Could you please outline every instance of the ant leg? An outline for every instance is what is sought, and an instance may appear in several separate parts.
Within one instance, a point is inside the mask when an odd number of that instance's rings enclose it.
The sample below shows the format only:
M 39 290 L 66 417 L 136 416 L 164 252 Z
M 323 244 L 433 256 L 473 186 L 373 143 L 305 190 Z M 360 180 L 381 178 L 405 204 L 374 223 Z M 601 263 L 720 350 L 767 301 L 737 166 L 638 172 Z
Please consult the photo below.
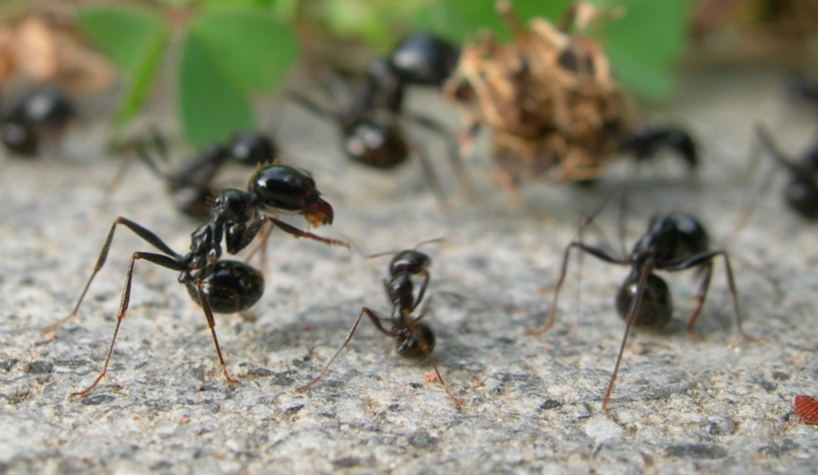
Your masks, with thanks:
M 102 371 L 93 383 L 83 391 L 76 392 L 71 394 L 70 398 L 87 396 L 99 383 L 106 374 L 121 323 L 124 318 L 129 305 L 134 264 L 136 260 L 143 259 L 153 263 L 174 270 L 183 271 L 187 268 L 177 260 L 164 255 L 149 253 L 135 252 L 132 256 L 128 267 L 126 281 L 121 298 L 120 307 L 117 316 L 117 321 Z
M 402 113 L 407 119 L 424 128 L 439 135 L 446 145 L 448 159 L 457 179 L 459 184 L 467 196 L 471 196 L 475 193 L 471 183 L 467 175 L 465 167 L 460 152 L 460 144 L 446 127 L 431 118 L 409 112 Z
M 117 224 L 123 224 L 149 243 L 163 252 L 178 261 L 181 257 L 177 254 L 158 237 L 150 231 L 134 222 L 122 217 L 118 217 L 113 223 L 108 234 L 93 271 L 71 313 L 65 317 L 52 324 L 42 327 L 41 332 L 45 333 L 54 329 L 60 326 L 75 316 L 93 280 L 106 261 L 115 231 Z
M 411 314 L 415 309 L 421 302 L 424 298 L 430 278 L 428 271 L 423 271 L 417 275 L 424 275 L 424 280 L 422 284 L 417 298 L 411 308 L 407 310 Z
M 415 151 L 421 166 L 421 170 L 425 180 L 436 196 L 439 203 L 444 212 L 449 213 L 451 205 L 433 167 L 430 159 L 424 148 L 413 140 L 406 141 L 410 144 L 411 148 Z
M 418 340 L 424 352 L 429 359 L 442 386 L 447 394 L 454 403 L 458 409 L 464 404 L 464 401 L 454 396 L 445 382 L 432 355 L 424 336 L 416 327 L 415 323 L 424 317 L 427 309 L 428 311 L 428 305 L 426 305 L 423 312 L 418 317 L 414 319 L 410 316 L 410 312 L 406 311 L 402 312 L 402 317 L 409 327 L 412 333 Z
M 349 244 L 343 241 L 319 236 L 309 232 L 304 231 L 268 215 L 259 216 L 262 221 L 269 222 L 283 231 L 297 238 L 308 238 L 329 245 L 341 246 L 343 247 L 350 248 Z
M 315 115 L 334 122 L 338 122 L 338 115 L 331 112 L 319 105 L 311 99 L 297 92 L 292 91 L 288 91 L 287 96 L 293 101 Z
M 259 244 L 249 251 L 248 252 L 244 260 L 244 264 L 248 264 L 251 259 L 257 252 L 261 252 L 260 261 L 260 267 L 263 271 L 266 267 L 266 260 L 267 255 L 266 246 L 267 241 L 274 227 L 270 226 L 262 229 L 259 234 Z
M 701 313 L 709 287 L 712 274 L 712 260 L 703 264 L 704 276 L 700 286 L 700 288 L 694 298 L 697 302 L 697 305 L 687 324 L 686 328 L 691 338 L 698 341 L 702 341 L 707 340 L 705 336 L 698 333 L 693 330 L 694 323 Z
M 560 271 L 554 292 L 554 299 L 550 310 L 547 324 L 540 329 L 527 329 L 526 333 L 533 336 L 538 337 L 549 331 L 556 321 L 558 299 L 566 276 L 570 253 L 573 248 L 577 248 L 582 251 L 590 254 L 606 262 L 617 264 L 629 264 L 628 258 L 618 258 L 611 256 L 604 250 L 591 246 L 585 244 L 580 241 L 572 241 L 566 248 L 564 252 Z
M 346 338 L 341 346 L 329 361 L 319 375 L 309 383 L 306 385 L 296 388 L 295 392 L 301 392 L 309 390 L 313 386 L 320 381 L 328 370 L 330 366 L 343 350 L 347 347 L 353 336 L 364 314 L 367 314 L 369 317 L 381 331 L 384 331 L 380 325 L 379 318 L 376 313 L 364 306 Z
M 737 292 L 734 280 L 734 276 L 727 251 L 722 250 L 717 250 L 700 254 L 684 260 L 671 262 L 661 267 L 662 270 L 675 271 L 688 269 L 707 262 L 720 255 L 724 258 L 728 288 L 734 304 L 734 315 L 739 333 L 745 340 L 752 341 L 758 341 L 758 339 L 751 336 L 744 332 L 741 322 Z
M 202 290 L 203 281 L 200 279 L 196 281 L 196 288 L 200 302 L 208 322 L 208 325 L 212 334 L 220 364 L 227 382 L 232 385 L 241 385 L 241 383 L 231 378 L 228 372 L 227 367 L 222 355 L 215 330 L 215 321 L 210 304 Z
M 638 283 L 636 294 L 632 302 L 626 318 L 626 327 L 621 344 L 614 369 L 610 380 L 604 395 L 602 405 L 602 410 L 607 412 L 607 408 L 618 372 L 626 343 L 630 330 L 634 323 L 643 297 L 646 286 L 647 278 L 653 270 L 651 264 L 646 264 L 640 271 L 640 277 Z

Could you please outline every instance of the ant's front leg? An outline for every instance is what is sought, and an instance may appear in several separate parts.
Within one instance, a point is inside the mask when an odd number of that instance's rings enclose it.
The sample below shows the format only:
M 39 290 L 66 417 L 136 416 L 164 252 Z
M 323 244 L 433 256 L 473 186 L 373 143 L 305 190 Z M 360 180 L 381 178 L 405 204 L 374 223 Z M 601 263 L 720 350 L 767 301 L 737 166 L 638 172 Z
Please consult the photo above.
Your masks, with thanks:
M 268 215 L 263 215 L 259 218 L 263 221 L 271 223 L 283 231 L 297 238 L 305 238 L 317 241 L 329 245 L 336 246 L 340 246 L 348 248 L 350 247 L 349 243 L 339 240 L 329 238 L 325 238 L 297 228 L 278 219 Z
M 328 370 L 330 366 L 343 350 L 347 347 L 353 336 L 364 314 L 367 314 L 376 326 L 383 332 L 389 334 L 381 327 L 378 315 L 373 311 L 366 307 L 363 307 L 359 315 L 343 343 L 341 346 L 329 361 L 319 375 L 309 383 L 303 386 L 296 388 L 295 392 L 302 392 L 308 390 L 320 381 Z
M 182 258 L 177 254 L 154 233 L 132 221 L 122 217 L 118 217 L 112 224 L 93 271 L 71 313 L 67 316 L 50 325 L 45 326 L 40 330 L 44 333 L 52 330 L 60 326 L 75 316 L 93 280 L 106 261 L 115 231 L 117 225 L 121 224 L 126 226 L 142 238 L 165 254 L 172 257 L 174 262 L 178 262 Z
M 143 259 L 166 268 L 179 271 L 186 271 L 186 266 L 178 260 L 164 255 L 151 253 L 135 252 L 132 256 L 128 267 L 126 280 L 122 295 L 115 328 L 102 371 L 93 383 L 83 391 L 72 393 L 69 397 L 85 397 L 95 388 L 106 374 L 112 354 L 121 323 L 124 318 L 129 305 L 134 264 L 136 260 Z M 62 321 L 56 323 L 59 325 Z
M 580 241 L 573 241 L 565 248 L 560 273 L 554 291 L 554 299 L 550 310 L 547 324 L 540 329 L 527 329 L 526 333 L 533 336 L 538 337 L 550 330 L 555 323 L 557 314 L 557 306 L 560 292 L 565 280 L 571 249 L 576 248 L 582 251 L 590 254 L 606 262 L 617 264 L 629 264 L 628 258 L 620 258 L 609 255 L 606 251 L 592 246 L 587 245 Z

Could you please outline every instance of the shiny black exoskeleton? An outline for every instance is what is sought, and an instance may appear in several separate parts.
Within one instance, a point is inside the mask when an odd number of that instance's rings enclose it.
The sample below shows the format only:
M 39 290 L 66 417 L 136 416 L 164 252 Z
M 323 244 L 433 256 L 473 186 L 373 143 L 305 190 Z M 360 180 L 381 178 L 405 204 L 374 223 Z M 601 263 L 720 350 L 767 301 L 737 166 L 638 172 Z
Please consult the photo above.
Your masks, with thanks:
M 785 199 L 790 207 L 804 218 L 811 220 L 818 219 L 818 141 L 797 160 L 793 160 L 785 156 L 778 148 L 769 132 L 765 127 L 758 125 L 756 129 L 759 138 L 764 148 L 789 174 L 789 182 L 784 191 Z
M 682 213 L 673 213 L 652 218 L 646 232 L 636 243 L 627 257 L 614 256 L 604 249 L 588 245 L 579 240 L 572 241 L 565 249 L 561 269 L 557 282 L 548 322 L 543 329 L 528 332 L 539 336 L 550 329 L 556 321 L 558 297 L 564 282 L 571 250 L 576 248 L 609 263 L 631 266 L 631 271 L 617 293 L 616 302 L 617 309 L 626 322 L 626 328 L 614 370 L 603 400 L 602 408 L 606 411 L 629 332 L 632 326 L 660 328 L 667 324 L 672 316 L 672 299 L 666 282 L 653 272 L 659 270 L 673 272 L 696 268 L 700 269 L 703 276 L 699 290 L 695 297 L 697 305 L 687 324 L 687 330 L 694 339 L 701 340 L 705 338 L 693 330 L 693 326 L 703 307 L 711 279 L 713 260 L 720 255 L 724 258 L 728 287 L 734 303 L 734 314 L 738 330 L 745 339 L 753 340 L 742 329 L 733 272 L 728 255 L 725 250 L 710 250 L 707 233 L 696 218 Z
M 363 307 L 350 332 L 342 345 L 318 376 L 308 384 L 297 389 L 298 392 L 307 390 L 320 381 L 332 363 L 351 340 L 364 315 L 368 316 L 377 329 L 387 336 L 395 340 L 397 353 L 402 356 L 412 358 L 429 357 L 437 376 L 450 398 L 459 406 L 463 403 L 451 393 L 444 381 L 431 354 L 435 345 L 435 335 L 429 326 L 420 322 L 427 312 L 431 299 L 426 302 L 416 318 L 411 315 L 423 301 L 430 277 L 428 269 L 431 264 L 429 256 L 416 250 L 404 250 L 396 254 L 391 261 L 389 269 L 390 278 L 383 280 L 384 289 L 392 308 L 390 317 L 385 317 L 367 307 Z M 416 297 L 412 277 L 420 277 L 424 280 Z M 383 321 L 392 326 L 387 329 L 383 325 Z
M 180 272 L 178 281 L 186 287 L 193 300 L 201 305 L 208 321 L 224 376 L 230 384 L 238 384 L 229 374 L 218 344 L 213 313 L 234 313 L 246 310 L 258 301 L 264 291 L 264 280 L 261 272 L 241 262 L 221 259 L 223 238 L 228 252 L 233 255 L 248 246 L 266 221 L 295 237 L 304 237 L 332 245 L 348 245 L 340 241 L 324 238 L 302 230 L 263 213 L 266 208 L 295 212 L 304 216 L 314 225 L 331 224 L 333 219 L 332 206 L 321 198 L 313 180 L 304 172 L 282 165 L 272 164 L 258 169 L 251 177 L 247 191 L 228 189 L 219 193 L 213 203 L 209 219 L 192 233 L 190 249 L 187 254 L 178 254 L 151 231 L 134 222 L 122 217 L 116 219 L 110 229 L 94 269 L 73 310 L 68 316 L 42 330 L 52 330 L 76 315 L 90 285 L 106 260 L 117 226 L 122 224 L 161 252 L 134 252 L 130 260 L 113 338 L 101 374 L 88 388 L 71 396 L 85 396 L 94 389 L 106 373 L 118 331 L 129 304 L 134 265 L 137 260 L 144 260 L 168 269 Z M 269 233 L 265 233 L 262 240 L 263 245 Z
M 178 169 L 173 171 L 162 171 L 157 161 L 168 162 L 167 149 L 161 136 L 154 132 L 152 136 L 152 144 L 159 157 L 149 153 L 149 148 L 144 140 L 128 144 L 126 148 L 133 149 L 150 170 L 164 181 L 177 209 L 194 218 L 203 218 L 209 215 L 211 201 L 218 191 L 214 183 L 217 173 L 228 162 L 234 162 L 253 167 L 274 162 L 276 158 L 277 148 L 270 138 L 262 134 L 254 132 L 240 132 L 226 145 L 214 143 L 204 147 L 198 157 L 189 160 Z
M 0 115 L 0 140 L 8 150 L 18 155 L 29 157 L 36 155 L 42 138 L 47 135 L 60 133 L 76 115 L 75 109 L 71 102 L 60 90 L 51 88 L 34 92 L 26 96 L 10 110 Z
M 403 105 L 406 86 L 422 86 L 441 87 L 456 67 L 460 50 L 441 39 L 427 33 L 416 33 L 409 36 L 397 46 L 389 58 L 376 58 L 369 63 L 364 84 L 346 98 L 334 97 L 337 102 L 346 103 L 339 112 L 330 112 L 312 100 L 298 93 L 290 93 L 291 98 L 315 114 L 338 123 L 342 136 L 342 147 L 346 155 L 355 162 L 377 169 L 389 169 L 397 167 L 408 160 L 413 149 L 418 155 L 425 178 L 441 201 L 447 200 L 444 191 L 423 148 L 408 141 L 400 123 L 401 119 L 439 135 L 446 141 L 449 161 L 462 187 L 470 189 L 459 154 L 459 144 L 443 125 L 428 117 L 405 110 Z M 339 85 L 335 90 L 347 88 Z
M 640 130 L 636 130 L 621 140 L 618 147 L 619 152 L 632 154 L 639 162 L 652 159 L 662 148 L 667 147 L 676 152 L 686 163 L 690 169 L 696 168 L 699 160 L 697 146 L 688 132 L 678 128 L 664 128 L 646 127 Z

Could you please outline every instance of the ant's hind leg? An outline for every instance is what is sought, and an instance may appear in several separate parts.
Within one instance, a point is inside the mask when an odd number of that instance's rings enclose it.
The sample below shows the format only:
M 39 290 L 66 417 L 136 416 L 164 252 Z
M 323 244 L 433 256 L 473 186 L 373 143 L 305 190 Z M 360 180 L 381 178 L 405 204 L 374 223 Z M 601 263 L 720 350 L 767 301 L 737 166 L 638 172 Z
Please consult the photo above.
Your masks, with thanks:
M 42 333 L 48 332 L 60 326 L 75 316 L 92 282 L 107 260 L 108 253 L 113 239 L 117 224 L 123 224 L 149 243 L 167 255 L 174 257 L 174 263 L 180 257 L 156 235 L 150 231 L 134 222 L 122 217 L 118 217 L 112 224 L 92 273 L 83 289 L 79 298 L 70 314 L 54 323 L 41 328 Z
M 241 383 L 230 376 L 225 362 L 222 355 L 215 330 L 215 321 L 211 307 L 207 298 L 204 294 L 202 287 L 202 280 L 196 280 L 195 284 L 198 295 L 198 297 L 208 322 L 209 327 L 213 338 L 220 364 L 222 368 L 224 376 L 229 384 L 234 385 L 240 385 Z
M 132 256 L 127 272 L 126 280 L 122 295 L 115 328 L 102 371 L 93 383 L 88 387 L 82 391 L 72 393 L 69 397 L 85 397 L 95 388 L 107 373 L 107 371 L 121 323 L 124 318 L 129 305 L 134 264 L 136 260 L 143 259 L 158 265 L 175 270 L 183 270 L 183 266 L 173 259 L 167 256 L 150 253 L 135 252 Z

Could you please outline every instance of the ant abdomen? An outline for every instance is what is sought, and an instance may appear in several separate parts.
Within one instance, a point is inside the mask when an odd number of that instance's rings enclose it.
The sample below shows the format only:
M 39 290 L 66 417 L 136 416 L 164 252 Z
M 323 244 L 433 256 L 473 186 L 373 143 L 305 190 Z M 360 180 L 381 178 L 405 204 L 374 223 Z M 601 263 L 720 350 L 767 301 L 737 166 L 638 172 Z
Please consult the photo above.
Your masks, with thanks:
M 202 281 L 202 290 L 210 305 L 213 312 L 218 313 L 234 313 L 246 310 L 253 306 L 263 295 L 264 287 L 264 278 L 261 272 L 239 261 L 221 260 L 214 264 L 213 268 L 204 275 L 198 276 Z M 192 299 L 201 305 L 197 289 L 194 283 L 187 284 L 188 292 Z
M 648 274 L 640 305 L 635 316 L 634 325 L 644 327 L 661 328 L 668 324 L 672 317 L 672 297 L 667 284 L 662 278 L 654 274 Z M 624 320 L 627 316 L 638 288 L 638 278 L 629 277 L 623 284 L 617 294 L 616 305 L 618 313 Z
M 424 351 L 418 337 L 410 332 L 407 332 L 396 335 L 396 349 L 398 354 L 403 357 L 410 358 L 422 358 L 428 354 Z M 416 329 L 422 335 L 423 339 L 428 347 L 428 353 L 432 352 L 436 342 L 434 333 L 428 325 L 419 322 L 414 324 Z

